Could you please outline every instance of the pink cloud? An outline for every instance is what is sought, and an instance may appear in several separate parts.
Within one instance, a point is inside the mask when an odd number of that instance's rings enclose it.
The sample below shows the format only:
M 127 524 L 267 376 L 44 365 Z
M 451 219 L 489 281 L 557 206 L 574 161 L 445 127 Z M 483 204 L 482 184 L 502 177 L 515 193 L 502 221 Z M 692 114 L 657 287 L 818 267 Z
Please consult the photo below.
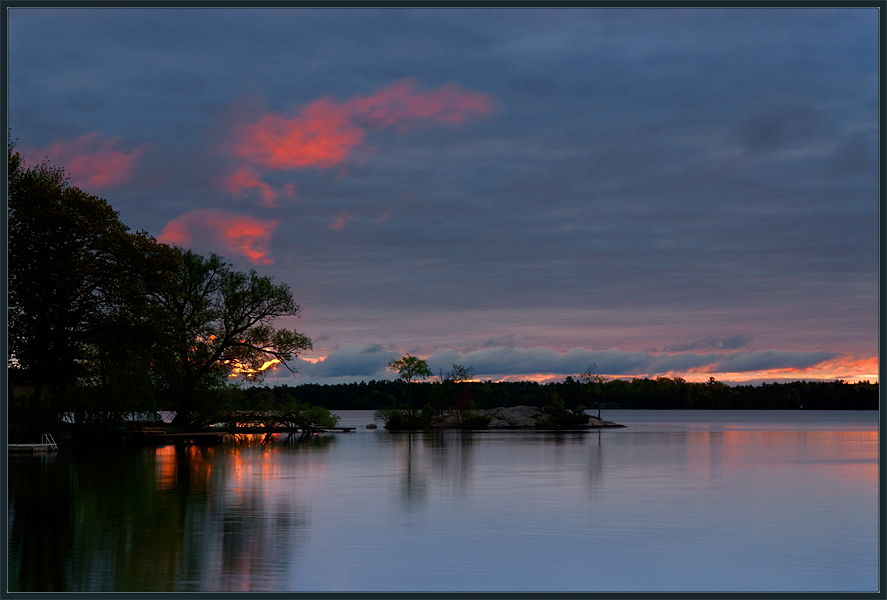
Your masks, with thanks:
M 367 97 L 356 96 L 344 104 L 352 115 L 365 118 L 377 126 L 383 127 L 399 125 L 403 129 L 405 124 L 411 121 L 426 121 L 450 124 L 462 123 L 471 117 L 487 114 L 495 110 L 497 105 L 491 96 L 484 93 L 471 91 L 455 84 L 447 84 L 431 90 L 418 90 L 414 80 L 406 79 L 394 83 Z
M 142 152 L 144 147 L 138 147 L 128 152 L 119 149 L 120 138 L 99 139 L 99 132 L 92 132 L 70 141 L 56 141 L 45 149 L 30 151 L 26 154 L 48 158 L 50 163 L 63 168 L 70 177 L 70 184 L 88 192 L 99 189 L 115 187 L 130 177 L 133 169 Z
M 222 188 L 232 193 L 237 193 L 246 189 L 258 188 L 262 199 L 259 205 L 270 207 L 276 206 L 275 201 L 277 193 L 271 185 L 262 181 L 254 169 L 246 165 L 241 165 L 237 169 L 221 182 Z
M 309 105 L 293 118 L 277 113 L 267 114 L 254 123 L 238 127 L 235 136 L 234 154 L 254 164 L 270 169 L 323 168 L 331 167 L 343 161 L 351 149 L 362 142 L 365 131 L 349 122 L 347 111 L 341 106 L 334 105 L 329 99 L 323 98 Z
M 185 247 L 194 244 L 211 246 L 221 243 L 226 251 L 245 257 L 254 264 L 270 264 L 274 260 L 268 256 L 271 237 L 279 221 L 266 221 L 220 209 L 197 209 L 184 214 L 169 222 L 158 237 L 158 241 Z
M 354 150 L 364 142 L 367 127 L 384 128 L 395 127 L 404 132 L 420 123 L 438 123 L 453 126 L 496 110 L 497 105 L 492 96 L 451 84 L 428 90 L 420 90 L 414 80 L 408 79 L 393 83 L 367 96 L 358 95 L 338 104 L 332 97 L 319 98 L 294 114 L 270 112 L 249 123 L 235 125 L 228 152 L 242 163 L 223 181 L 223 187 L 233 193 L 250 188 L 259 188 L 265 203 L 275 191 L 259 180 L 259 169 L 274 170 L 316 168 L 325 169 L 339 165 L 352 156 Z
M 340 230 L 344 228 L 347 221 L 352 220 L 356 217 L 356 213 L 344 212 L 337 216 L 336 220 L 328 226 L 329 229 L 334 230 Z

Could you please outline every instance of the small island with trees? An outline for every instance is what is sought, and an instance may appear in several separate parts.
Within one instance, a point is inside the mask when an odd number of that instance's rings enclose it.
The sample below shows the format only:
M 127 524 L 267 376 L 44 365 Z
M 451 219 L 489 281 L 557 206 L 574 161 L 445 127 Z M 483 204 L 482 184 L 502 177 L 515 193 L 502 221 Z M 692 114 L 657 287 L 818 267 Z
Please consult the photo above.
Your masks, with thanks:
M 392 403 L 390 407 L 376 410 L 375 415 L 376 420 L 382 421 L 387 429 L 406 430 L 445 428 L 472 429 L 498 428 L 507 429 L 529 428 L 552 430 L 576 430 L 624 427 L 618 424 L 588 415 L 584 405 L 574 403 L 568 410 L 565 403 L 557 394 L 552 394 L 546 404 L 540 407 L 530 405 L 504 406 L 486 409 L 477 409 L 472 396 L 460 385 L 473 378 L 473 367 L 454 363 L 450 372 L 439 374 L 440 392 L 435 403 L 425 403 L 420 411 L 414 410 L 412 400 L 417 385 L 416 380 L 431 377 L 432 373 L 425 360 L 408 354 L 399 359 L 390 361 L 387 368 L 398 373 L 398 378 L 407 391 L 405 404 Z M 590 365 L 581 377 L 589 387 L 602 380 L 594 374 L 595 365 Z

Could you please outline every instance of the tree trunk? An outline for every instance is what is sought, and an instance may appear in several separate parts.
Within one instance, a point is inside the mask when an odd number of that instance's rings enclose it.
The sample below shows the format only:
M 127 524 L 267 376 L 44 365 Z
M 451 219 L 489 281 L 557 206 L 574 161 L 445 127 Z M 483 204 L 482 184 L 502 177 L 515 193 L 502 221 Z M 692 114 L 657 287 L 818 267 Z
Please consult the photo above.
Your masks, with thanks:
M 192 400 L 192 391 L 190 387 L 186 387 L 185 389 L 181 390 L 176 394 L 175 409 L 176 414 L 170 425 L 185 427 L 191 425 L 193 421 L 192 416 L 193 403 Z

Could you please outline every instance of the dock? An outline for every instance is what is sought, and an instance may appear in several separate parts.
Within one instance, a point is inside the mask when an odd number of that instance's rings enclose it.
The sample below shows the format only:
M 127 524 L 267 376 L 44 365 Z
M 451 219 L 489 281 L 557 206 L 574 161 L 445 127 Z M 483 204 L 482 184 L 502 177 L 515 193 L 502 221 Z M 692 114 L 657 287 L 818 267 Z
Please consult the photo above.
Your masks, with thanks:
M 29 453 L 52 452 L 56 451 L 58 449 L 53 447 L 53 445 L 49 444 L 34 443 L 32 444 L 8 444 L 8 451 L 11 453 Z
M 56 452 L 58 451 L 58 447 L 51 434 L 42 434 L 41 439 L 41 443 L 23 444 L 8 444 L 8 452 L 12 453 L 13 452 L 20 453 L 24 452 L 29 453 Z

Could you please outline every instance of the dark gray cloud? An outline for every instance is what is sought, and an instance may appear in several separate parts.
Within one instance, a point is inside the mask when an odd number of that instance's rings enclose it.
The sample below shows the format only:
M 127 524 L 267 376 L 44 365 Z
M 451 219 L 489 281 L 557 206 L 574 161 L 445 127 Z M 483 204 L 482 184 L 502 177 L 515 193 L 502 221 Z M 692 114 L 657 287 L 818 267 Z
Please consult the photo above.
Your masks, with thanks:
M 778 105 L 757 109 L 737 124 L 737 134 L 742 144 L 748 151 L 757 152 L 797 148 L 827 133 L 822 117 L 814 110 L 802 105 Z
M 568 373 L 563 353 L 576 347 L 598 352 L 617 347 L 624 355 L 598 355 L 616 370 L 655 369 L 658 348 L 677 353 L 670 363 L 698 369 L 692 351 L 827 351 L 860 357 L 877 354 L 878 162 L 878 34 L 876 9 L 717 9 L 701 10 L 485 9 L 11 9 L 9 21 L 9 125 L 21 144 L 36 151 L 92 133 L 144 149 L 130 179 L 102 192 L 130 226 L 159 235 L 167 223 L 197 209 L 219 209 L 277 223 L 263 271 L 291 284 L 306 313 L 299 327 L 321 343 L 317 355 L 328 359 L 302 370 L 325 378 L 377 376 L 386 353 L 452 348 L 461 353 L 515 345 L 545 347 L 554 352 L 478 354 L 496 373 L 541 372 L 544 364 Z M 372 95 L 404 79 L 426 92 L 448 84 L 495 99 L 497 110 L 463 122 L 413 122 L 411 127 L 373 125 L 370 116 L 354 117 L 364 136 L 339 164 L 321 167 L 267 169 L 257 174 L 263 184 L 234 194 L 220 185 L 237 161 L 230 146 L 237 126 L 273 113 L 291 118 L 323 98 L 335 106 Z M 219 241 L 217 250 L 243 269 L 253 265 Z M 264 188 L 279 194 L 274 206 L 261 206 Z M 361 353 L 378 341 L 385 349 Z
M 870 174 L 877 168 L 876 132 L 858 131 L 846 137 L 840 144 L 828 160 L 826 170 L 829 175 L 836 178 Z
M 386 379 L 387 362 L 400 357 L 399 353 L 384 349 L 381 345 L 364 346 L 359 344 L 349 344 L 333 351 L 322 360 L 314 363 L 299 359 L 293 362 L 294 368 L 302 374 L 312 380 L 335 380 L 343 378 L 351 380 L 372 379 Z
M 639 376 L 648 375 L 653 376 L 696 369 L 729 372 L 741 372 L 788 368 L 805 368 L 835 357 L 833 352 L 787 352 L 771 351 L 745 352 L 732 354 L 708 353 L 653 354 L 641 352 L 627 352 L 615 349 L 604 351 L 594 351 L 578 348 L 562 353 L 546 348 L 533 348 L 525 349 L 502 347 L 470 352 L 463 354 L 450 351 L 442 351 L 428 358 L 429 364 L 439 368 L 445 368 L 454 363 L 473 366 L 475 374 L 481 377 L 501 378 L 515 373 L 578 374 L 591 364 L 596 364 L 598 372 L 617 376 L 632 375 Z
M 454 364 L 472 367 L 476 378 L 496 380 L 529 375 L 567 376 L 581 373 L 594 363 L 597 373 L 620 377 L 654 377 L 690 371 L 739 373 L 786 369 L 805 369 L 835 358 L 836 353 L 827 351 L 791 352 L 770 350 L 727 353 L 691 353 L 657 354 L 642 352 L 627 352 L 616 349 L 595 351 L 577 347 L 563 353 L 547 348 L 494 347 L 467 352 L 441 350 L 428 357 L 427 362 L 433 373 L 447 372 Z M 331 352 L 324 360 L 314 363 L 298 360 L 291 363 L 301 374 L 292 381 L 284 370 L 269 379 L 269 383 L 304 382 L 308 381 L 329 383 L 346 381 L 392 379 L 396 375 L 387 369 L 388 362 L 400 355 L 379 345 L 366 346 L 351 344 Z

